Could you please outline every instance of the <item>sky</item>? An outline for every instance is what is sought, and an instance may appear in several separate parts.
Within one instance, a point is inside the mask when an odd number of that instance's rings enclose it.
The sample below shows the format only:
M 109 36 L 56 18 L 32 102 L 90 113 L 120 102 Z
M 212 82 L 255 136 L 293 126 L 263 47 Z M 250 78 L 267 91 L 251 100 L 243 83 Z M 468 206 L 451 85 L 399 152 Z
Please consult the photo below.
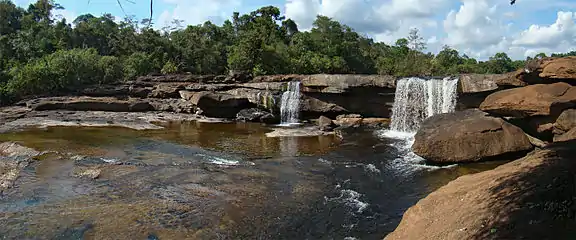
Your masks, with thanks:
M 160 29 L 175 19 L 183 20 L 187 24 L 200 24 L 208 20 L 218 24 L 231 17 L 233 12 L 248 13 L 261 7 L 272 5 L 280 8 L 283 14 L 297 23 L 300 30 L 310 29 L 315 17 L 320 14 L 330 17 L 377 41 L 393 44 L 398 38 L 406 37 L 411 28 L 418 28 L 427 43 L 427 51 L 437 53 L 445 44 L 470 56 L 484 61 L 497 52 L 505 52 L 514 59 L 523 59 L 541 52 L 565 52 L 576 50 L 576 0 L 517 0 L 515 5 L 510 5 L 509 0 L 267 0 L 155 0 L 153 19 L 156 28 Z M 97 16 L 107 12 L 121 19 L 126 15 L 134 15 L 140 19 L 149 17 L 149 0 L 122 0 L 124 13 L 115 0 L 55 0 L 65 8 L 56 13 L 71 21 L 80 14 L 89 13 Z M 32 0 L 14 0 L 19 6 L 27 6 Z

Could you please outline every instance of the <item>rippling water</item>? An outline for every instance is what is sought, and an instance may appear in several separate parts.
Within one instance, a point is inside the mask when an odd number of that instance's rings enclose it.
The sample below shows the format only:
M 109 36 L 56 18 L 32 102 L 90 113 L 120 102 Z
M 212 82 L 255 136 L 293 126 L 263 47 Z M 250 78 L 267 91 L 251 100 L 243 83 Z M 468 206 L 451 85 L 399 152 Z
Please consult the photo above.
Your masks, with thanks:
M 163 130 L 137 131 L 120 128 L 59 128 L 37 129 L 0 135 L 0 141 L 16 141 L 33 148 L 49 152 L 23 170 L 14 187 L 3 192 L 0 201 L 0 236 L 9 239 L 357 239 L 381 239 L 397 226 L 404 211 L 425 195 L 459 176 L 492 168 L 496 163 L 460 166 L 430 167 L 410 157 L 404 140 L 390 138 L 376 132 L 357 132 L 345 135 L 345 141 L 340 141 L 333 136 L 267 138 L 265 134 L 270 128 L 259 124 L 239 123 L 208 123 L 193 122 L 168 124 Z M 98 171 L 98 178 L 81 177 L 92 171 Z

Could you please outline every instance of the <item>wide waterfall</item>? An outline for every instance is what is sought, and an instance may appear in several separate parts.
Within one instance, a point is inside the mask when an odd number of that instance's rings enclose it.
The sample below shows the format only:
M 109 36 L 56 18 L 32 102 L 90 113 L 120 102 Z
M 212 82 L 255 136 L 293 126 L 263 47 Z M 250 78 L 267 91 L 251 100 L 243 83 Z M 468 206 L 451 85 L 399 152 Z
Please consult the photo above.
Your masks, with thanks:
M 300 104 L 300 82 L 289 82 L 287 89 L 282 95 L 280 113 L 281 111 L 281 124 L 297 124 L 299 120 Z
M 457 87 L 458 79 L 447 77 L 443 79 L 431 79 L 427 80 L 413 77 L 411 78 L 405 78 L 398 81 L 396 90 L 392 116 L 391 130 L 396 132 L 411 133 L 416 132 L 423 120 L 434 115 L 442 113 L 453 112 L 455 109 L 457 97 Z

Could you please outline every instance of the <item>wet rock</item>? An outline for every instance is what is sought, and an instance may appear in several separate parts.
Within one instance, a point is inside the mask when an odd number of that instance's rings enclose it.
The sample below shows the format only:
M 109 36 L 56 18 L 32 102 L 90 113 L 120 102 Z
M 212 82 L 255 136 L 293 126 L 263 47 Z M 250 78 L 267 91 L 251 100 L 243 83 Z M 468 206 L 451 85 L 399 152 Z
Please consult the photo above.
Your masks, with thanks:
M 100 168 L 96 167 L 91 167 L 93 168 L 80 168 L 76 169 L 74 175 L 77 177 L 93 179 L 97 179 L 100 175 L 102 171 Z
M 534 152 L 523 158 L 484 172 L 463 176 L 430 194 L 408 210 L 396 230 L 387 236 L 386 240 L 423 239 L 571 239 L 574 235 L 574 214 L 576 191 L 574 177 L 576 170 L 575 149 L 576 141 L 551 144 L 545 149 Z
M 333 130 L 336 126 L 332 120 L 332 119 L 329 118 L 324 116 L 321 116 L 317 121 L 318 127 L 319 127 L 321 131 L 329 131 Z
M 5 142 L 0 144 L 0 192 L 8 188 L 12 187 L 14 183 L 20 175 L 20 173 L 24 168 L 28 166 L 32 159 L 32 158 L 37 156 L 41 153 L 35 150 L 18 144 L 13 142 Z
M 383 128 L 389 126 L 390 120 L 389 118 L 364 118 L 360 115 L 354 114 L 347 115 L 342 115 L 338 116 L 334 122 L 340 129 L 345 128 L 355 128 L 359 127 L 372 128 L 376 129 L 377 128 Z
M 480 105 L 480 109 L 489 113 L 501 116 L 519 117 L 536 116 L 557 116 L 565 109 L 571 108 L 576 106 L 576 88 L 566 83 L 555 83 L 553 84 L 537 84 L 524 87 L 505 90 L 494 93 L 487 97 L 484 102 Z
M 51 98 L 44 98 L 32 100 L 26 103 L 28 107 L 36 111 L 59 110 L 84 111 L 100 111 L 123 112 L 139 112 L 152 110 L 152 106 L 148 102 L 135 99 L 124 100 L 113 98 L 104 98 L 82 97 L 53 97 Z
M 4 143 L 0 143 L 0 156 L 11 157 L 32 157 L 37 156 L 41 153 L 33 149 L 26 147 L 23 146 L 17 143 L 11 142 L 2 142 Z
M 524 154 L 534 148 L 529 140 L 521 129 L 499 118 L 491 117 L 478 110 L 467 110 L 465 111 L 437 115 L 429 118 L 423 122 L 415 137 L 415 141 L 412 149 L 418 155 L 433 163 L 449 163 L 474 162 L 499 158 L 503 158 L 508 155 L 515 155 Z
M 210 92 L 198 92 L 192 98 L 190 102 L 202 110 L 203 115 L 208 117 L 227 118 L 235 118 L 240 110 L 253 107 L 255 106 L 246 98 L 235 96 L 230 94 Z
M 238 121 L 251 122 L 259 122 L 272 124 L 270 123 L 276 123 L 279 121 L 273 114 L 258 108 L 251 108 L 249 109 L 244 109 L 238 112 L 237 116 L 236 114 L 236 118 Z
M 128 95 L 130 90 L 128 85 L 100 85 L 96 86 L 90 86 L 85 88 L 80 91 L 80 94 L 83 95 L 93 97 L 111 97 L 124 96 Z

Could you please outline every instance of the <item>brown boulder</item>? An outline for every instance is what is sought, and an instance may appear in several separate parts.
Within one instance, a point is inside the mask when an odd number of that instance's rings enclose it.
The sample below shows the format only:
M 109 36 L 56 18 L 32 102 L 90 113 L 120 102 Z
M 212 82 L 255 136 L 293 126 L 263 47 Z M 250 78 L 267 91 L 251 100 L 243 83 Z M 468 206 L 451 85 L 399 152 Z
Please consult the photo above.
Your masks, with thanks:
M 203 115 L 208 117 L 225 118 L 235 118 L 238 113 L 243 109 L 255 107 L 247 98 L 224 93 L 206 92 L 199 92 L 194 94 L 190 101 L 193 104 L 202 110 Z
M 563 142 L 572 140 L 576 140 L 576 127 L 574 127 L 574 128 L 565 133 L 560 135 L 556 135 L 554 138 L 554 142 Z M 576 146 L 574 146 L 575 147 L 576 149 Z
M 555 127 L 561 130 L 562 131 L 568 131 L 571 129 L 576 128 L 576 109 L 569 109 L 562 112 L 562 113 L 558 118 L 556 121 Z
M 333 130 L 335 126 L 334 122 L 329 118 L 324 116 L 320 116 L 322 117 L 319 117 L 317 123 L 320 129 L 320 130 L 325 131 L 329 131 Z
M 499 118 L 486 116 L 486 113 L 473 109 L 459 112 L 442 114 L 431 117 L 423 122 L 415 137 L 415 141 L 412 149 L 418 155 L 424 158 L 430 162 L 439 163 L 448 163 L 473 162 L 498 158 L 505 158 L 509 155 L 516 155 L 525 153 L 533 148 L 529 140 L 521 129 Z
M 553 84 L 537 84 L 524 87 L 505 90 L 496 92 L 488 96 L 480 106 L 481 110 L 494 114 L 502 116 L 522 117 L 533 116 L 542 116 L 553 115 L 557 116 L 565 109 L 576 106 L 576 88 L 566 83 L 555 83 Z
M 503 165 L 493 170 L 463 176 L 433 192 L 406 211 L 399 225 L 394 232 L 386 236 L 385 240 L 452 240 L 469 239 L 473 240 L 496 239 L 574 239 L 576 232 L 574 215 L 576 192 L 576 162 L 574 158 L 576 151 L 576 141 L 552 144 L 545 149 L 532 153 L 521 159 Z
M 485 92 L 495 91 L 501 87 L 517 87 L 526 86 L 527 83 L 520 80 L 517 72 L 511 72 L 513 73 L 501 74 L 466 74 L 460 75 L 459 80 L 459 92 L 465 94 Z
M 552 58 L 543 60 L 540 66 L 541 71 L 538 75 L 542 78 L 552 79 L 559 80 L 576 80 L 576 57 L 572 56 L 567 57 L 559 58 Z

